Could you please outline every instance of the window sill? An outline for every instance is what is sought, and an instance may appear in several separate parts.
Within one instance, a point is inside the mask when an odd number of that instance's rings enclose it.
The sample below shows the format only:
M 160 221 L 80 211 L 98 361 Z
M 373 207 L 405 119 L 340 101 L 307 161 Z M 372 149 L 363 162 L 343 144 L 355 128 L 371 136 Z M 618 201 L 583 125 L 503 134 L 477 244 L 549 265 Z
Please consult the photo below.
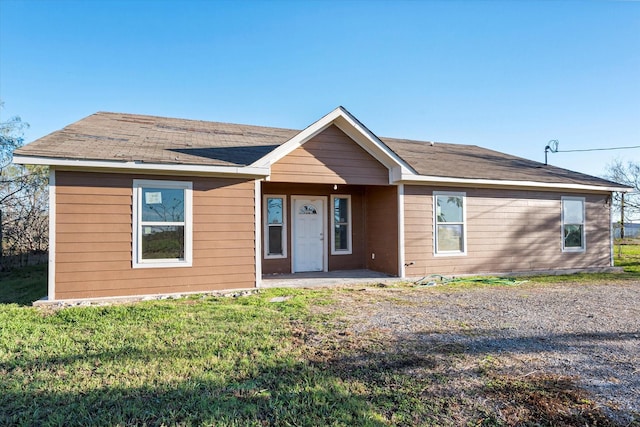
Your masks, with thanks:
M 467 256 L 467 253 L 465 252 L 447 252 L 441 253 L 443 252 L 439 253 L 434 253 L 433 256 L 436 257 L 447 257 L 451 256 L 456 257 L 463 256 Z
M 347 255 L 352 255 L 352 251 L 351 250 L 347 251 L 346 250 L 344 251 L 332 251 L 331 254 L 332 256 Z
M 563 248 L 562 252 L 565 253 L 582 253 L 586 252 L 586 249 L 584 248 Z
M 154 262 L 134 263 L 131 267 L 135 269 L 142 268 L 179 268 L 192 267 L 192 262 L 182 261 L 184 262 Z

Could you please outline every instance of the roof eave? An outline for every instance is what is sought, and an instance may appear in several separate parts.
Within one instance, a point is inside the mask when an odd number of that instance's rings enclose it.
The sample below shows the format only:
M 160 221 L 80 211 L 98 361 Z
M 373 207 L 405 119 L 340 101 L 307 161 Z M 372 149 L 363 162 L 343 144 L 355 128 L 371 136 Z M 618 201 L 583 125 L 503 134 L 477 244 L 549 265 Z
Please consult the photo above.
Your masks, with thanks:
M 631 187 L 619 186 L 594 185 L 571 183 L 556 183 L 533 181 L 506 180 L 461 178 L 405 174 L 401 174 L 403 175 L 393 183 L 425 185 L 426 184 L 477 186 L 482 187 L 521 187 L 534 189 L 563 190 L 598 191 L 599 192 L 629 192 L 635 190 Z
M 101 160 L 58 158 L 35 156 L 13 155 L 13 162 L 17 164 L 32 165 L 41 165 L 53 167 L 106 170 L 115 170 L 137 172 L 188 173 L 208 174 L 222 176 L 235 176 L 259 178 L 263 178 L 269 175 L 270 171 L 268 167 L 252 166 L 229 166 L 207 165 L 181 164 L 171 164 L 155 163 L 136 161 L 121 161 Z

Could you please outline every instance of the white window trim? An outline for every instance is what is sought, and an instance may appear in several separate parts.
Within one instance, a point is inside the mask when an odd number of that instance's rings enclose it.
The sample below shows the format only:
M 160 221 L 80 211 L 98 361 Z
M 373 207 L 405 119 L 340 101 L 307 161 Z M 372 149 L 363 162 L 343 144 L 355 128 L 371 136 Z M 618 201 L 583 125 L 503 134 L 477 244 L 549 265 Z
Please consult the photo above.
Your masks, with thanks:
M 352 254 L 352 210 L 351 195 L 342 195 L 336 194 L 330 196 L 331 237 L 331 255 L 348 255 Z M 348 236 L 347 245 L 347 249 L 343 249 L 341 250 L 335 249 L 335 221 L 334 204 L 336 198 L 343 199 L 347 199 L 348 218 L 347 219 L 347 238 Z
M 144 180 L 133 179 L 133 204 L 132 239 L 132 268 L 161 268 L 192 267 L 193 229 L 193 218 L 192 211 L 193 201 L 192 196 L 193 186 L 192 182 L 184 181 Z M 185 238 L 184 239 L 185 249 L 184 259 L 161 259 L 145 260 L 141 259 L 142 249 L 142 239 L 140 238 L 142 231 L 141 211 L 140 207 L 142 202 L 142 189 L 146 187 L 173 189 L 181 189 L 185 190 L 184 225 Z M 176 223 L 168 222 L 158 223 L 160 225 L 175 225 Z
M 287 199 L 286 195 L 270 195 L 263 195 L 264 217 L 263 224 L 264 246 L 264 259 L 280 259 L 287 258 Z M 281 198 L 283 201 L 282 214 L 283 218 L 282 227 L 282 242 L 283 254 L 280 255 L 276 254 L 273 255 L 268 253 L 269 249 L 269 235 L 268 230 L 269 226 L 268 221 L 268 206 L 267 199 L 270 198 Z
M 435 257 L 449 256 L 467 256 L 467 221 L 466 206 L 467 208 L 466 192 L 433 191 L 433 198 L 433 253 Z M 437 196 L 461 196 L 463 199 L 463 219 L 462 223 L 449 223 L 455 225 L 461 224 L 463 233 L 463 251 L 438 251 L 438 231 L 437 208 Z
M 561 244 L 562 252 L 571 252 L 578 253 L 586 251 L 586 197 L 566 196 L 562 196 L 561 199 Z M 564 201 L 567 200 L 578 201 L 582 202 L 582 247 L 565 247 L 564 234 L 565 221 L 564 220 Z

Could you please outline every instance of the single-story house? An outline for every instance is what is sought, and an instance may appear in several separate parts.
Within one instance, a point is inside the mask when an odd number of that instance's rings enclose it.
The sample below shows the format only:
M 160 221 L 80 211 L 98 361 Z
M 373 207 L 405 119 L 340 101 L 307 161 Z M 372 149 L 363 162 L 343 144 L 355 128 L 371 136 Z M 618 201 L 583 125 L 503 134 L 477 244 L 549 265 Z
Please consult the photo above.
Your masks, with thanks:
M 612 265 L 611 192 L 628 190 L 620 184 L 479 147 L 379 137 L 341 106 L 302 130 L 297 130 L 115 113 L 98 112 L 14 151 L 14 162 L 50 166 L 50 223 L 49 300 L 196 292 L 261 286 L 264 274 L 367 269 L 402 278 L 432 275 L 609 269 Z

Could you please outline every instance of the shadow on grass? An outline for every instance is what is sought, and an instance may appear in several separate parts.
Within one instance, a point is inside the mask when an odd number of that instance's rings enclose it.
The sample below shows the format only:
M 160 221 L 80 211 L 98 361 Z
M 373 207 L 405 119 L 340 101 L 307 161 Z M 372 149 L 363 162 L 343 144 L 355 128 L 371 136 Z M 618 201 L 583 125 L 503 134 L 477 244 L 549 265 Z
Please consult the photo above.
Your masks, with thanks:
M 78 425 L 255 425 L 360 425 L 385 426 L 370 410 L 366 394 L 355 393 L 346 385 L 339 382 L 321 368 L 301 362 L 293 365 L 269 367 L 263 367 L 255 377 L 237 380 L 224 384 L 211 379 L 196 377 L 174 383 L 160 384 L 150 384 L 138 387 L 104 387 L 84 393 L 47 391 L 38 390 L 37 387 L 17 390 L 0 390 L 0 425 L 63 425 L 67 426 Z
M 631 391 L 640 389 L 640 377 L 636 376 L 637 366 L 634 353 L 625 359 L 621 354 L 620 346 L 636 348 L 640 334 L 640 330 L 617 333 L 573 333 L 532 336 L 504 336 L 501 330 L 470 330 L 459 336 L 424 330 L 381 346 L 365 347 L 337 358 L 330 356 L 323 362 L 333 374 L 345 381 L 364 381 L 370 390 L 393 388 L 399 401 L 409 402 L 430 399 L 438 407 L 433 413 L 446 418 L 428 418 L 429 422 L 441 423 L 461 415 L 459 411 L 448 414 L 448 408 L 463 407 L 463 415 L 469 425 L 518 425 L 555 426 L 595 425 L 602 426 L 640 425 L 640 413 L 629 413 L 624 402 L 618 401 L 619 409 L 607 414 L 603 409 L 602 395 L 596 403 L 591 393 L 596 390 L 616 402 L 619 396 L 627 396 L 627 402 L 636 408 L 639 403 Z M 566 355 L 576 352 L 579 359 L 588 359 L 581 364 L 581 369 L 570 374 L 562 367 L 554 370 L 553 354 Z M 514 355 L 526 356 L 519 360 L 535 359 L 543 360 L 542 365 L 519 365 L 516 369 L 502 367 L 499 357 Z M 418 387 L 406 386 L 406 379 L 418 380 Z M 570 366 L 571 362 L 559 356 Z
M 400 340 L 370 345 L 353 344 L 349 339 L 307 350 L 307 359 L 257 366 L 252 376 L 222 379 L 205 372 L 191 378 L 131 387 L 105 386 L 80 393 L 40 389 L 37 380 L 28 386 L 9 389 L 0 383 L 0 425 L 247 425 L 268 426 L 291 425 L 457 425 L 462 419 L 477 425 L 546 425 L 563 426 L 586 425 L 617 426 L 571 377 L 546 373 L 525 377 L 507 374 L 492 366 L 470 366 L 460 363 L 464 356 L 474 356 L 476 360 L 508 353 L 528 353 L 542 355 L 548 347 L 558 352 L 580 350 L 581 354 L 593 354 L 586 376 L 610 375 L 609 361 L 601 358 L 592 346 L 595 339 L 614 349 L 617 342 L 637 340 L 638 332 L 614 333 L 567 334 L 524 337 L 499 337 L 499 331 L 478 330 L 465 342 L 427 330 Z M 138 360 L 149 361 L 171 357 L 170 351 L 153 352 L 124 348 L 117 352 L 91 354 L 65 358 L 54 357 L 0 365 L 0 370 L 6 375 L 17 369 L 23 374 L 45 370 L 56 372 L 80 362 L 90 365 L 116 359 L 125 367 Z M 612 386 L 633 389 L 640 387 L 640 378 Z
M 0 304 L 16 304 L 24 306 L 29 305 L 47 295 L 47 264 L 38 265 L 18 268 L 5 272 L 0 272 Z

